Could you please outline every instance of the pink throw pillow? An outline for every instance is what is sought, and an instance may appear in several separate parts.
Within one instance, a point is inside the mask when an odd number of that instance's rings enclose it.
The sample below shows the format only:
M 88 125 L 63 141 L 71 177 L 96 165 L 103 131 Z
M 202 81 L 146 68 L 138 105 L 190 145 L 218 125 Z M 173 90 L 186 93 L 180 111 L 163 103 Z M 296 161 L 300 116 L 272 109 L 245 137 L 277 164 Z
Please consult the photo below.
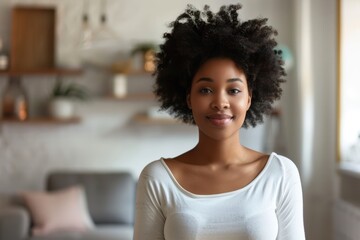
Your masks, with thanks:
M 73 186 L 61 190 L 50 192 L 24 192 L 22 195 L 26 205 L 29 208 L 34 224 L 32 231 L 33 236 L 41 236 L 57 232 L 72 231 L 83 232 L 95 227 L 89 214 L 84 189 L 80 186 Z

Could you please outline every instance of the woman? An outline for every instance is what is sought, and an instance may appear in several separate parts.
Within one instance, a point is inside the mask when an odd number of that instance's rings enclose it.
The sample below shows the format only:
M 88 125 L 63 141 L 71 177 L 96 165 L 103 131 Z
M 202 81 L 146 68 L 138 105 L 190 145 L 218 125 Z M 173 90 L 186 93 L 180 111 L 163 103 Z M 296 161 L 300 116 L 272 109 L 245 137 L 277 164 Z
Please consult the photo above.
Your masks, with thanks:
M 141 174 L 138 184 L 134 240 L 150 239 L 189 240 L 240 240 L 245 239 L 268 240 L 297 240 L 304 239 L 302 196 L 301 184 L 297 168 L 290 160 L 275 153 L 269 155 L 252 150 L 241 145 L 239 133 L 241 127 L 254 126 L 263 120 L 263 115 L 271 111 L 271 104 L 282 95 L 280 85 L 285 75 L 279 53 L 273 49 L 277 44 L 273 37 L 278 33 L 271 27 L 266 25 L 266 19 L 255 19 L 242 22 L 238 18 L 239 5 L 222 6 L 217 13 L 212 13 L 207 5 L 202 12 L 190 6 L 171 24 L 172 31 L 164 35 L 165 41 L 157 55 L 157 63 L 155 91 L 164 109 L 168 110 L 176 117 L 187 123 L 196 124 L 200 138 L 193 149 L 173 158 L 157 160 L 146 166 Z

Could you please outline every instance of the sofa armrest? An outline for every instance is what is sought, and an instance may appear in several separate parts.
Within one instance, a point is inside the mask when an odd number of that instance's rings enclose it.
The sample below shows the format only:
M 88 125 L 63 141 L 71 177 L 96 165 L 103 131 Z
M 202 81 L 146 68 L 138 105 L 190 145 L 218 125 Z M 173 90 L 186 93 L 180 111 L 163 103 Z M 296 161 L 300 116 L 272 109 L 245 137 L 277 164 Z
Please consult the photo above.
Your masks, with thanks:
M 4 207 L 0 208 L 0 240 L 23 240 L 29 236 L 30 228 L 30 217 L 28 212 L 25 207 L 11 205 Z

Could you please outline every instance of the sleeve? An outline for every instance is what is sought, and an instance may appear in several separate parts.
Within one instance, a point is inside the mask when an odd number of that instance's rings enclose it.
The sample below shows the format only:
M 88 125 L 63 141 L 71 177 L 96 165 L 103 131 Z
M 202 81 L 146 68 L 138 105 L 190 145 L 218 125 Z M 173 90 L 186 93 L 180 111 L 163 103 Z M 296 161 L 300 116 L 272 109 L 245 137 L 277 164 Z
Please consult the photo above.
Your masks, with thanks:
M 148 174 L 147 174 L 146 167 L 141 174 L 138 181 L 136 197 L 136 209 L 134 231 L 134 236 L 133 240 L 145 240 L 149 239 L 156 240 L 164 240 L 164 228 L 165 218 L 162 212 L 161 207 L 161 195 L 159 189 L 158 183 Z
M 290 166 L 285 171 L 285 176 L 283 180 L 284 181 L 282 187 L 279 202 L 277 209 L 278 225 L 279 228 L 278 233 L 277 240 L 304 240 L 305 236 L 303 218 L 303 200 L 301 183 L 299 173 L 295 165 L 291 162 Z

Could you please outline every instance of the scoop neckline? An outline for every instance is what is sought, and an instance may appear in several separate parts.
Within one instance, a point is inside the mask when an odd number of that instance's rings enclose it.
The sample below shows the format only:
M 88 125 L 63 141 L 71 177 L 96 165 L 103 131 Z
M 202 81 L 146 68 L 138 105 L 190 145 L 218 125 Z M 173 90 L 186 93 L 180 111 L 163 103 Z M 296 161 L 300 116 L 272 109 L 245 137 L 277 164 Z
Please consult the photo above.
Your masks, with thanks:
M 265 173 L 269 167 L 269 166 L 272 161 L 272 159 L 276 154 L 275 152 L 271 152 L 269 156 L 267 162 L 264 167 L 260 172 L 253 180 L 243 187 L 241 188 L 230 191 L 220 193 L 208 194 L 197 194 L 193 193 L 181 186 L 181 185 L 177 180 L 165 162 L 163 156 L 160 160 L 160 161 L 167 172 L 172 181 L 180 192 L 181 192 L 191 197 L 196 198 L 209 198 L 226 196 L 231 195 L 245 191 L 257 182 Z

